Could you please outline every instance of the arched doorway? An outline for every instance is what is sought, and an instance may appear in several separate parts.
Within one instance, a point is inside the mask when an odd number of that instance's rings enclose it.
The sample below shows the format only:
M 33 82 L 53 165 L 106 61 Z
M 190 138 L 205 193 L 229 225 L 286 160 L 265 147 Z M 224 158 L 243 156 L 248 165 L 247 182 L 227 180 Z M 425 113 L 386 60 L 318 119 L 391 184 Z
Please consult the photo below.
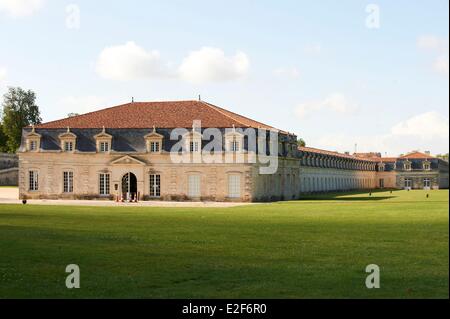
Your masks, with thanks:
M 122 198 L 130 200 L 132 200 L 136 199 L 137 193 L 137 180 L 136 175 L 130 172 L 125 174 L 122 178 Z

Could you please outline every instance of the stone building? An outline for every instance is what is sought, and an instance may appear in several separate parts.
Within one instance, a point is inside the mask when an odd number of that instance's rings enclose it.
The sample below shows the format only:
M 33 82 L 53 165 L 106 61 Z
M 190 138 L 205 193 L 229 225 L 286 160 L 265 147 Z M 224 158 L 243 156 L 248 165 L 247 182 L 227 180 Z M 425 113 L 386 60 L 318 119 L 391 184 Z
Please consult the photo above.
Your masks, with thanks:
M 410 188 L 448 188 L 448 163 L 427 155 L 423 159 L 419 153 L 393 159 L 382 158 L 380 154 L 344 154 L 306 147 L 297 148 L 297 136 L 202 101 L 179 101 L 174 102 L 154 102 L 130 103 L 23 129 L 22 140 L 19 152 L 19 190 L 21 198 L 151 200 L 269 201 L 297 199 L 306 193 L 382 188 L 403 188 L 409 185 L 407 181 L 411 180 Z

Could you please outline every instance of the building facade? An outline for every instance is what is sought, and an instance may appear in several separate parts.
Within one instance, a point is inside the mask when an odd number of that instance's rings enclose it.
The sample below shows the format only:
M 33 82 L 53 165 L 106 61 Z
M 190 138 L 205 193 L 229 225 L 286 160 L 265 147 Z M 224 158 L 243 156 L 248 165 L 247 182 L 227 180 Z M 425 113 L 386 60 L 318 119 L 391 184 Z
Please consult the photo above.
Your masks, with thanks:
M 448 163 L 430 156 L 420 157 L 419 153 L 394 159 L 359 154 L 351 155 L 310 148 L 297 148 L 297 136 L 242 116 L 202 101 L 131 103 L 61 120 L 24 128 L 19 155 L 19 190 L 21 199 L 34 199 L 187 200 L 236 201 L 269 201 L 297 199 L 306 193 L 382 188 L 448 188 Z

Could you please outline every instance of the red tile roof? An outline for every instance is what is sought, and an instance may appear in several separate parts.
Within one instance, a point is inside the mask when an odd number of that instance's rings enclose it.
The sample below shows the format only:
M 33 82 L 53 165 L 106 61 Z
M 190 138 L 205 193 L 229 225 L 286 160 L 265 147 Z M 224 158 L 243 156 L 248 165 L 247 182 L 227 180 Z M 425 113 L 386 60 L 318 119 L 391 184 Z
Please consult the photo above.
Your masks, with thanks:
M 337 152 L 330 151 L 309 147 L 299 147 L 298 149 L 301 151 L 309 152 L 314 153 L 325 155 L 335 156 L 349 159 L 372 162 L 378 162 L 374 159 L 370 158 L 363 158 Z
M 200 120 L 202 127 L 227 128 L 236 127 L 245 128 L 247 127 L 269 129 L 274 129 L 273 127 L 226 110 L 217 106 L 201 101 L 169 101 L 165 102 L 135 102 L 108 108 L 85 114 L 37 125 L 36 128 L 64 128 L 68 127 L 73 128 L 102 128 L 103 126 L 107 128 L 150 128 L 154 126 L 158 128 L 191 128 L 193 125 L 193 121 Z
M 429 154 L 422 153 L 418 151 L 414 151 L 414 152 L 409 153 L 400 157 L 400 158 L 409 159 L 428 159 L 433 158 L 435 157 Z

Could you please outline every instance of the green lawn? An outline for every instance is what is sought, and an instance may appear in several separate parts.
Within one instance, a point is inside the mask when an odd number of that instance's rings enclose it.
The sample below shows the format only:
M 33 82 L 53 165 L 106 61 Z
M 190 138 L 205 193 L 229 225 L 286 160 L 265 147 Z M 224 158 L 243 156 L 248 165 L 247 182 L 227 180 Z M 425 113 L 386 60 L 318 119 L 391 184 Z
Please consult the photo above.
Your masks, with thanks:
M 134 298 L 345 298 L 449 298 L 449 230 L 448 191 L 431 191 L 428 200 L 425 191 L 395 191 L 374 193 L 320 196 L 307 200 L 268 204 L 260 204 L 235 208 L 116 208 L 0 205 L 0 298 L 44 298 L 117 297 Z M 65 286 L 65 267 L 69 264 L 78 264 L 81 269 L 81 289 L 68 290 Z M 376 263 L 381 269 L 381 289 L 368 290 L 365 286 L 365 266 Z

